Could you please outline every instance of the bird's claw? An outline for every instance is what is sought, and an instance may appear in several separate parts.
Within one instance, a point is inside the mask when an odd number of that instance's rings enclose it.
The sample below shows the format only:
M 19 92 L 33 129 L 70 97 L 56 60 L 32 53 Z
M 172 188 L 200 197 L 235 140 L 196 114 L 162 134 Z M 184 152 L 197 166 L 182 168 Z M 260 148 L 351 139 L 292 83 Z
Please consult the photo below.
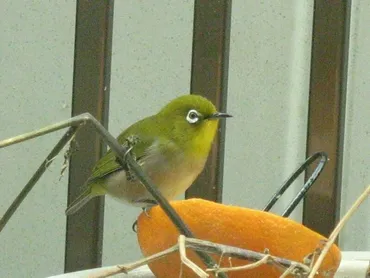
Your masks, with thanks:
M 137 233 L 137 220 L 133 223 L 132 228 L 133 232 Z
M 149 207 L 143 207 L 142 209 L 146 216 L 150 218 L 149 212 L 147 211 L 151 208 Z
M 132 158 L 136 161 L 136 157 L 134 153 L 132 151 L 133 147 L 139 142 L 139 137 L 135 135 L 130 135 L 132 136 L 128 136 L 125 140 L 125 142 L 122 146 L 126 148 L 128 148 L 127 149 L 123 156 L 124 160 L 127 162 L 126 158 L 128 154 L 131 154 Z M 135 175 L 132 173 L 131 173 L 129 165 L 126 162 L 124 166 L 122 164 L 123 169 L 126 173 L 126 176 L 127 180 L 131 182 L 135 180 Z M 120 162 L 118 158 L 116 156 L 116 161 L 119 165 L 120 163 Z

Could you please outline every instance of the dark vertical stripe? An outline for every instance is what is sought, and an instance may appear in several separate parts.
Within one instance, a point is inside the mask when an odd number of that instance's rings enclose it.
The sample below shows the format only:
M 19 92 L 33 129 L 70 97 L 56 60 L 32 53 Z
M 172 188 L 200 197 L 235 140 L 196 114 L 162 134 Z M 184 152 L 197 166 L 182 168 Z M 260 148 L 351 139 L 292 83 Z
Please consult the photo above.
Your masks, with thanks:
M 303 221 L 305 225 L 327 236 L 334 229 L 339 213 L 339 204 L 341 183 L 344 123 L 345 99 L 346 92 L 349 37 L 350 11 L 351 1 L 331 1 L 316 0 L 314 4 L 313 36 L 311 68 L 307 148 L 307 156 L 317 151 L 324 151 L 328 153 L 329 162 L 318 180 L 308 193 L 305 199 Z
M 72 116 L 88 112 L 95 116 L 106 128 L 108 123 L 109 95 L 112 40 L 113 14 L 113 0 L 77 0 L 75 45 Z M 104 198 L 96 198 L 85 206 L 80 212 L 67 218 L 65 262 L 65 272 L 69 272 L 101 266 L 102 251 L 103 229 Z M 78 150 L 70 160 L 68 195 L 68 203 L 72 202 L 81 192 L 81 187 L 87 179 L 94 164 L 104 152 L 105 148 L 93 128 L 87 126 L 80 130 L 77 138 Z
M 191 82 L 191 93 L 205 96 L 215 104 L 219 111 L 226 111 L 228 75 L 231 13 L 232 0 L 219 0 L 215 1 L 201 0 L 196 0 L 194 10 L 193 50 L 192 59 Z M 210 200 L 221 202 L 222 198 L 223 165 L 224 155 L 225 133 L 225 120 L 221 120 L 219 129 L 207 163 L 203 172 L 189 189 L 186 193 L 186 198 L 199 197 Z

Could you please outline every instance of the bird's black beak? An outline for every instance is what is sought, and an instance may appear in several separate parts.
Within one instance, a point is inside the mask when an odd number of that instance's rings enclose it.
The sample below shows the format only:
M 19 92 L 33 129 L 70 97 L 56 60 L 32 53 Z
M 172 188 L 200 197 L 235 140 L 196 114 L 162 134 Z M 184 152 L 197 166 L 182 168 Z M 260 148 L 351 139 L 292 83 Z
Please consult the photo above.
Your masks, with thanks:
M 212 119 L 210 120 L 214 119 L 227 118 L 232 117 L 232 115 L 225 113 L 219 112 L 217 112 L 207 117 L 207 119 Z

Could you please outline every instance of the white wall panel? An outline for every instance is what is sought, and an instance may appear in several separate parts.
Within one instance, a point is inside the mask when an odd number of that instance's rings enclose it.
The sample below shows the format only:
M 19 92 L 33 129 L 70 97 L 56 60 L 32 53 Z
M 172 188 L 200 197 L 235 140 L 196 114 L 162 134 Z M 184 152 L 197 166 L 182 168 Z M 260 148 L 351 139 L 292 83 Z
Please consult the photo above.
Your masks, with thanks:
M 166 103 L 177 96 L 189 93 L 192 45 L 193 17 L 193 1 L 131 1 L 116 1 L 114 14 L 111 93 L 109 123 L 109 129 L 115 136 L 137 120 L 155 113 Z M 129 261 L 141 257 L 135 233 L 130 228 L 141 211 L 141 208 L 133 208 L 106 197 L 103 255 L 103 264 L 107 265 Z
M 0 79 L 0 140 L 39 128 L 57 121 L 67 119 L 71 115 L 70 107 L 72 86 L 75 9 L 75 1 L 14 1 L 7 0 L 1 1 Z M 60 181 L 59 177 L 64 155 L 60 155 L 46 172 L 7 225 L 0 235 L 0 277 L 43 277 L 57 273 L 62 273 L 64 268 L 64 256 L 66 219 L 64 213 L 67 200 L 67 191 L 68 171 Z M 8 207 L 62 135 L 63 131 L 0 150 L 0 212 L 2 216 Z
M 253 208 L 262 209 L 275 191 L 305 158 L 311 48 L 313 8 L 313 1 L 240 1 L 233 1 L 228 103 L 228 111 L 235 116 L 227 123 L 226 138 L 226 149 L 224 183 L 224 202 Z M 280 214 L 301 186 L 303 179 L 303 174 L 297 183 L 279 201 L 273 210 Z M 301 220 L 301 210 L 299 207 L 291 217 Z
M 353 203 L 370 183 L 370 85 L 369 72 L 370 50 L 370 20 L 369 16 L 370 10 L 370 2 L 366 0 L 354 0 L 352 2 L 348 74 L 347 99 L 344 144 L 344 157 L 342 183 L 341 204 L 341 212 L 342 216 L 346 213 Z M 340 246 L 345 250 L 352 250 L 356 251 L 365 250 L 370 250 L 370 200 L 367 199 L 345 227 L 340 236 Z

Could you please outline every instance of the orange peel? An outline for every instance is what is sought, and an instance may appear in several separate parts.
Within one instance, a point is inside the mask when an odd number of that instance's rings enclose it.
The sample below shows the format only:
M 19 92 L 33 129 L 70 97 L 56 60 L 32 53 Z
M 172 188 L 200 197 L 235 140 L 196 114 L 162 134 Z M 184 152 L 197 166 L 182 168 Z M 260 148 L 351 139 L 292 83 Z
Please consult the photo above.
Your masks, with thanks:
M 171 204 L 186 224 L 197 238 L 221 244 L 229 245 L 262 253 L 267 249 L 271 255 L 303 263 L 304 258 L 322 245 L 326 238 L 295 221 L 267 212 L 241 207 L 225 205 L 201 199 L 189 199 L 178 201 L 172 201 Z M 156 206 L 149 210 L 149 216 L 143 213 L 139 216 L 137 224 L 137 234 L 140 247 L 144 256 L 149 256 L 165 250 L 177 244 L 179 233 L 175 227 L 160 207 Z M 149 264 L 150 268 L 157 278 L 179 277 L 181 271 L 183 277 L 197 277 L 193 271 L 181 263 L 178 251 Z M 322 264 L 316 277 L 333 277 L 340 263 L 341 255 L 339 248 L 333 244 Z M 229 272 L 228 276 L 233 278 L 240 277 L 279 277 L 283 271 L 272 265 L 263 265 L 253 269 L 234 272 Z M 225 258 L 220 259 L 219 255 L 211 255 L 217 263 L 221 262 L 220 266 L 225 267 L 246 265 L 249 261 L 233 258 Z M 206 268 L 194 251 L 187 249 L 187 257 L 202 268 Z M 214 277 L 212 272 L 209 277 Z

